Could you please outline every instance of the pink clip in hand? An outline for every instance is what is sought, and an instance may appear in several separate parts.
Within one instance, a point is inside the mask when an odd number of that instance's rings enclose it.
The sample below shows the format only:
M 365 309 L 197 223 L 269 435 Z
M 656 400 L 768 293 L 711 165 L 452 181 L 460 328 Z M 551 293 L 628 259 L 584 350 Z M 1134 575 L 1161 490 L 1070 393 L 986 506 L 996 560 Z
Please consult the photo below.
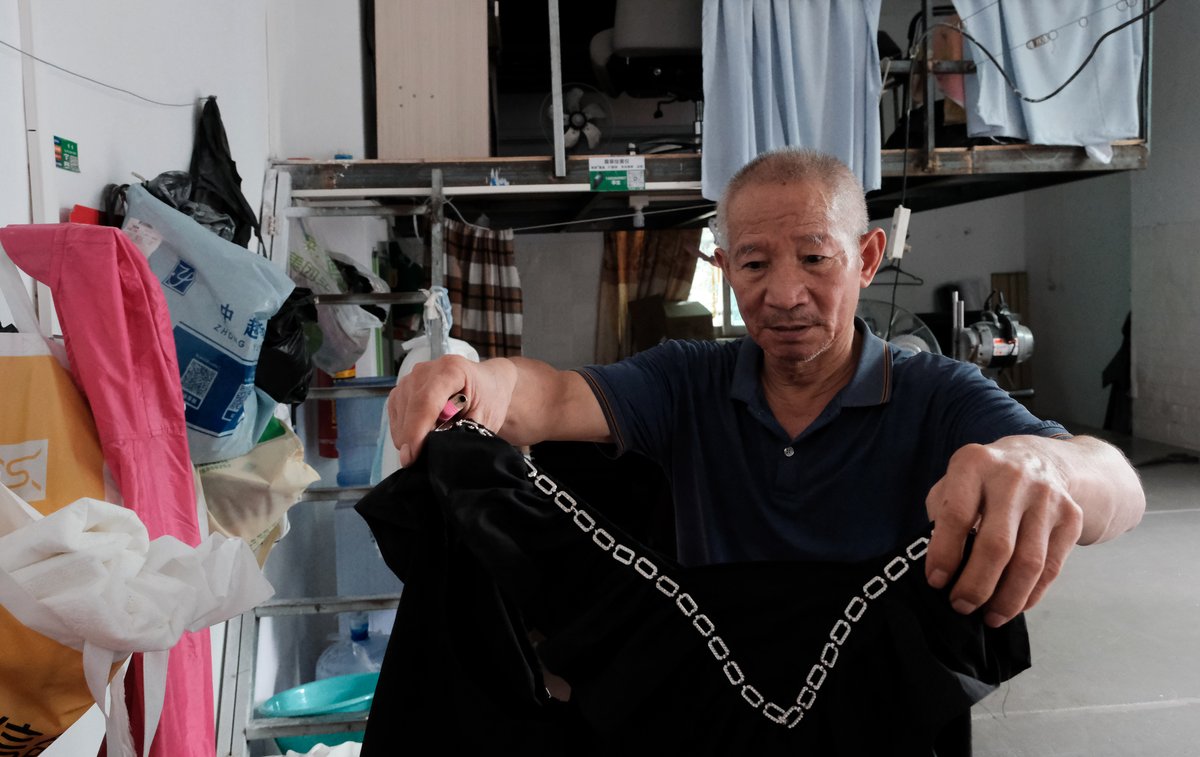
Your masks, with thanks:
M 438 417 L 438 424 L 435 428 L 435 431 L 441 431 L 449 428 L 465 414 L 467 401 L 467 397 L 460 393 L 448 400 L 440 413 Z

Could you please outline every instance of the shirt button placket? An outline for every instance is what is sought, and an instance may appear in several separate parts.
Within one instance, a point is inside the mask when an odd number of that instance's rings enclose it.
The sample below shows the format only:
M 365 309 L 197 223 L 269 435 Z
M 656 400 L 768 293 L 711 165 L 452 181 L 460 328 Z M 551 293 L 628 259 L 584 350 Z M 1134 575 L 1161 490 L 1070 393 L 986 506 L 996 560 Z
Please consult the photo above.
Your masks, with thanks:
M 788 446 L 783 449 L 784 456 L 790 458 L 794 456 L 795 452 L 794 448 L 792 446 Z

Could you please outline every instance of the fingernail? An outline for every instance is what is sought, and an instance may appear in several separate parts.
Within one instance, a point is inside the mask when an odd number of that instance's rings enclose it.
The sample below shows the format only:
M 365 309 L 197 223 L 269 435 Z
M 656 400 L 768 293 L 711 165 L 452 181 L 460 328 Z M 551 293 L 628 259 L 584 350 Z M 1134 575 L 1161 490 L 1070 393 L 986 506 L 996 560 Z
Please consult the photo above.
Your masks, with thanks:
M 401 467 L 408 467 L 411 461 L 411 452 L 409 444 L 403 444 L 399 450 L 399 462 Z
M 972 613 L 977 607 L 977 605 L 973 604 L 968 601 L 963 599 L 952 601 L 952 606 L 955 611 L 965 615 Z
M 948 573 L 944 570 L 940 569 L 935 569 L 930 574 L 928 578 L 929 585 L 935 588 L 943 588 L 947 582 L 949 577 Z
M 1006 617 L 996 612 L 991 612 L 986 615 L 985 620 L 986 625 L 993 628 L 997 628 L 1007 622 Z

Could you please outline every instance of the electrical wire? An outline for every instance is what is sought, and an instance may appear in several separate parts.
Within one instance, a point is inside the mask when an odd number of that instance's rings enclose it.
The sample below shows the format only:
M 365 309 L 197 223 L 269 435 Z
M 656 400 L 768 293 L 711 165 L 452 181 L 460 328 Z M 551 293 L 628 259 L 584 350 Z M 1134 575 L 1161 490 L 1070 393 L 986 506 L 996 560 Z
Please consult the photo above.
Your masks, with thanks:
M 1031 103 L 1045 102 L 1061 93 L 1091 62 L 1103 41 L 1117 32 L 1149 16 L 1168 0 L 1159 0 L 1141 13 L 1104 32 L 1095 42 L 1084 60 L 1066 80 L 1049 94 L 1036 98 L 1027 97 L 1017 86 L 990 50 L 960 26 L 939 22 L 930 23 L 925 19 L 926 29 L 909 50 L 910 59 L 916 58 L 920 47 L 927 44 L 927 39 L 937 27 L 945 28 L 958 32 L 982 51 L 999 72 L 1006 84 L 1021 100 Z M 906 198 L 908 171 L 908 154 L 910 143 L 913 94 L 913 74 L 915 66 L 910 67 L 906 101 L 904 147 L 902 161 L 902 179 L 899 205 L 903 206 Z M 901 265 L 896 262 L 896 275 L 893 281 L 887 330 L 884 338 L 889 340 L 896 309 L 896 299 Z M 927 104 L 925 118 L 933 117 L 933 104 Z M 895 243 L 903 244 L 903 240 L 897 239 Z
M 903 206 L 906 198 L 908 170 L 908 155 L 910 143 L 913 94 L 914 66 L 910 66 L 908 82 L 906 88 L 906 100 L 904 144 L 902 156 L 902 179 L 899 206 Z M 896 298 L 902 266 L 900 262 L 896 262 L 891 294 L 888 321 L 884 339 L 889 341 L 896 310 Z M 904 240 L 894 240 L 892 244 L 899 244 L 903 250 Z M 926 117 L 929 117 L 930 108 L 926 108 Z
M 1141 13 L 1110 29 L 1097 38 L 1090 51 L 1083 61 L 1067 79 L 1049 94 L 1035 98 L 1028 97 L 1022 92 L 990 50 L 960 26 L 937 22 L 928 27 L 910 50 L 910 57 L 915 56 L 915 51 L 937 27 L 950 29 L 959 33 L 981 50 L 998 71 L 1009 88 L 1024 102 L 1035 103 L 1044 102 L 1056 96 L 1072 83 L 1091 61 L 1103 41 L 1117 32 L 1149 16 L 1168 0 L 1159 0 Z
M 513 232 L 552 228 L 591 223 L 600 221 L 626 219 L 636 217 L 637 211 L 623 214 L 589 218 L 512 228 Z M 668 208 L 656 210 L 645 210 L 640 213 L 646 215 L 679 212 L 713 208 L 715 203 L 705 203 L 675 208 Z M 463 215 L 450 198 L 443 198 L 443 204 L 450 207 L 462 223 L 468 226 L 489 232 L 493 229 L 467 221 Z M 414 215 L 414 230 L 416 219 Z M 427 208 L 429 203 L 425 203 Z
M 592 218 L 574 220 L 514 228 L 513 232 L 559 227 L 610 220 L 632 218 L 638 214 L 632 211 L 631 213 Z M 643 210 L 642 215 L 648 215 L 696 210 L 701 209 L 710 209 L 714 207 L 714 202 L 696 205 L 656 210 Z
M 48 61 L 0 39 L 0 45 L 12 49 L 18 53 L 42 64 L 58 70 L 70 75 L 112 90 L 118 91 L 149 103 L 165 107 L 194 107 L 195 102 L 181 103 L 168 103 L 152 99 L 123 88 L 108 84 L 98 80 L 76 72 L 54 63 Z

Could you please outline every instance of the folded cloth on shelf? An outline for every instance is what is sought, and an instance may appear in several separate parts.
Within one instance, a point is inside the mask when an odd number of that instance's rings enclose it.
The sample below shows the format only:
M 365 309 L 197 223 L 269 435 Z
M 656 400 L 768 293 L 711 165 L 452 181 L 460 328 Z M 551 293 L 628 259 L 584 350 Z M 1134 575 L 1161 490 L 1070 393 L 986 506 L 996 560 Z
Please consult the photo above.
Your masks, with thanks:
M 1029 664 L 1028 640 L 1022 617 L 998 629 L 987 628 L 979 615 L 962 616 L 952 610 L 945 591 L 934 590 L 924 581 L 923 560 L 928 534 L 913 534 L 896 553 L 863 563 L 743 563 L 687 568 L 642 546 L 504 442 L 470 421 L 459 421 L 456 428 L 429 436 L 422 457 L 375 488 L 357 506 L 375 535 L 387 564 L 406 583 L 364 740 L 364 755 L 389 754 L 427 735 L 450 749 L 501 745 L 539 754 L 661 751 L 692 754 L 929 754 L 945 729 L 960 723 L 974 703 Z M 541 667 L 571 684 L 570 706 L 549 699 Z

